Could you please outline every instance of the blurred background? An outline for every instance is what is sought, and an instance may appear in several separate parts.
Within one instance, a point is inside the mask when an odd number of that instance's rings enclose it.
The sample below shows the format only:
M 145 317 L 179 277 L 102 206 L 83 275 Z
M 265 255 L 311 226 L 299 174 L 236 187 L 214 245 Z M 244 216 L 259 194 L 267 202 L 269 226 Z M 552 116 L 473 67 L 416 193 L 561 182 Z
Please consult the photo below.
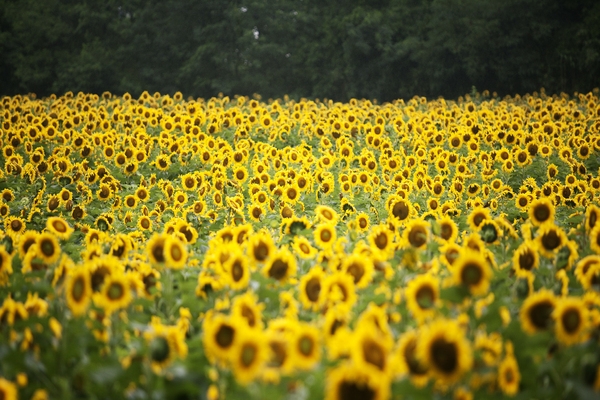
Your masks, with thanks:
M 222 93 L 229 96 L 261 94 L 263 99 L 290 96 L 346 101 L 351 98 L 369 98 L 383 101 L 418 96 L 455 98 L 476 89 L 494 91 L 501 95 L 531 92 L 544 87 L 548 93 L 589 91 L 600 84 L 600 2 L 596 0 L 306 0 L 191 1 L 179 0 L 0 0 L 0 96 L 34 92 L 40 97 L 70 91 L 128 93 L 137 96 L 143 91 L 171 94 L 179 90 L 187 97 L 210 97 Z

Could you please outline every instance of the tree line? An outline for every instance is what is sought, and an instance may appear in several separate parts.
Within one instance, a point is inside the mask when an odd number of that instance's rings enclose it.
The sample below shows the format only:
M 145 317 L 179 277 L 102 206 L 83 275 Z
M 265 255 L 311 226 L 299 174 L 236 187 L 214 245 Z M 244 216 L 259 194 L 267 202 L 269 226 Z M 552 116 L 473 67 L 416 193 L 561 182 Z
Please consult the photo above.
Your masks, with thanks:
M 69 91 L 129 93 L 135 96 L 144 91 L 167 93 L 182 92 L 185 96 L 210 97 L 222 93 L 227 95 L 260 93 L 263 97 L 326 98 L 344 102 L 351 98 L 370 98 L 382 101 L 419 96 L 452 98 L 470 92 L 473 87 L 494 91 L 501 95 L 536 91 L 543 87 L 549 92 L 589 91 L 600 84 L 600 2 L 593 0 L 251 0 L 244 1 L 198 0 L 0 0 L 0 96 L 34 92 L 39 96 Z

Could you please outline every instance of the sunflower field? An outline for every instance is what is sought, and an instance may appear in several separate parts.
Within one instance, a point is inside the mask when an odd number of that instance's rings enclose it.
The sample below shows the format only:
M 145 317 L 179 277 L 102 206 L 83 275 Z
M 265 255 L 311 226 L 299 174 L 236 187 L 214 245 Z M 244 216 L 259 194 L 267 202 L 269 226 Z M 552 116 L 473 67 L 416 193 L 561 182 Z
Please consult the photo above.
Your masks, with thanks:
M 38 99 L 34 94 L 0 98 L 0 399 L 280 399 L 471 399 L 475 398 L 582 399 L 600 397 L 600 102 L 598 92 L 551 95 L 542 92 L 506 98 L 475 92 L 455 100 L 415 98 L 382 104 L 373 101 L 261 100 L 260 96 L 200 99 L 144 93 L 139 97 L 74 93 Z

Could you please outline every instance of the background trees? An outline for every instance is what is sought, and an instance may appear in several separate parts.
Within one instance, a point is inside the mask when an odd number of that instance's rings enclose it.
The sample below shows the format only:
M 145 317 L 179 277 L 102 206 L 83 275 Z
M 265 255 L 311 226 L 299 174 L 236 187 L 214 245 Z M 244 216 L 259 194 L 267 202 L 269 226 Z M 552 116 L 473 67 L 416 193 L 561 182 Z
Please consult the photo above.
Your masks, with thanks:
M 40 96 L 68 91 L 130 93 L 135 96 L 144 90 L 171 93 L 179 90 L 187 96 L 208 97 L 222 92 L 230 95 L 260 93 L 264 97 L 326 97 L 341 101 L 354 97 L 374 98 L 384 101 L 418 95 L 455 97 L 471 91 L 472 86 L 504 94 L 531 92 L 544 87 L 550 92 L 587 91 L 600 84 L 600 3 L 593 0 L 345 0 L 228 0 L 88 0 L 83 2 L 70 0 L 0 0 L 0 95 L 34 92 Z

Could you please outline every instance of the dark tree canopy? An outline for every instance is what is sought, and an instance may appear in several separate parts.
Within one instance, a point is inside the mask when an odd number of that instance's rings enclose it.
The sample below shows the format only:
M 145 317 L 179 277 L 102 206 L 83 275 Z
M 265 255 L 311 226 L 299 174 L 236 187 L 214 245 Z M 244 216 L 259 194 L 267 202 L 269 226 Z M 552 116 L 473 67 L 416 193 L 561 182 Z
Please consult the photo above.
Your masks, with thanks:
M 86 0 L 0 0 L 0 95 L 33 92 L 40 96 L 69 91 L 128 93 L 137 96 L 143 91 L 169 93 L 180 91 L 186 96 L 211 97 L 219 93 L 248 95 L 259 93 L 264 97 L 325 97 L 340 101 L 356 98 L 373 98 L 384 101 L 417 95 L 455 97 L 471 91 L 472 87 L 508 94 L 531 92 L 544 87 L 549 92 L 589 91 L 600 84 L 600 3 L 595 0 L 354 0 L 253 0 L 241 1 L 207 0 Z

